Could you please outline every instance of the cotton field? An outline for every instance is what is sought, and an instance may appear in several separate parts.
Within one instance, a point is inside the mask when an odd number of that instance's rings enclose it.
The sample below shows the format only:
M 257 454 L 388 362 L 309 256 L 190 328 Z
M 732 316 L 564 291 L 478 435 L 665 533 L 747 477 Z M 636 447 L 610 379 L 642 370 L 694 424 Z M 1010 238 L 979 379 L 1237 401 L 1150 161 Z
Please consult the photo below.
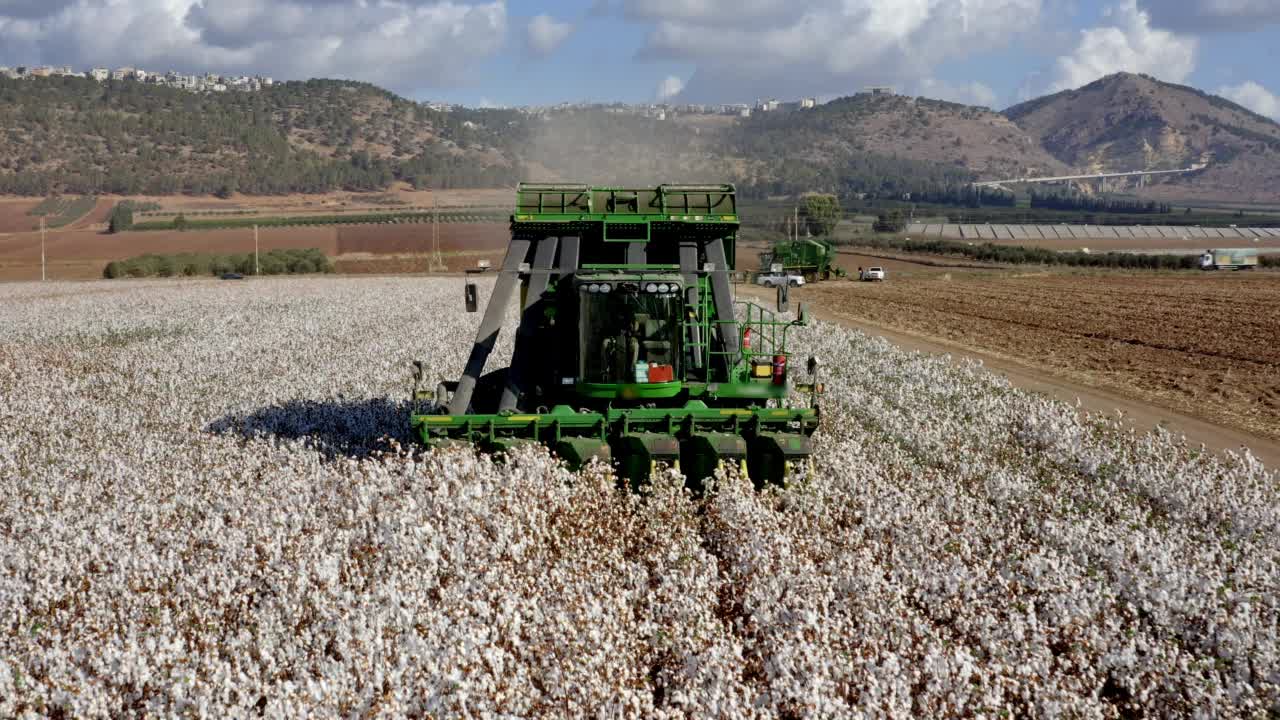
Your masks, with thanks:
M 1001 379 L 829 325 L 805 330 L 800 350 L 824 359 L 827 389 L 814 478 L 760 494 L 732 475 L 705 499 L 693 499 L 668 472 L 643 496 L 618 491 L 603 467 L 572 475 L 543 452 L 528 451 L 501 464 L 460 451 L 414 453 L 404 425 L 412 359 L 450 378 L 460 372 L 479 316 L 463 314 L 461 280 L 325 278 L 241 282 L 177 281 L 0 286 L 0 717 L 738 717 L 1266 717 L 1280 712 L 1280 481 L 1248 455 L 1216 457 L 1162 436 L 1136 437 L 1065 405 L 1013 390 Z

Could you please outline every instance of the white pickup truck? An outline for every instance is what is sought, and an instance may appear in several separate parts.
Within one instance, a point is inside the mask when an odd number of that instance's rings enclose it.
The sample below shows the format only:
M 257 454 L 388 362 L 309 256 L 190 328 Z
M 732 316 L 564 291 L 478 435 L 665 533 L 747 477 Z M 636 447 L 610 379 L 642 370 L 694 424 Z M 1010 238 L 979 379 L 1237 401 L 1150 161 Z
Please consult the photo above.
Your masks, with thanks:
M 756 280 L 757 284 L 764 287 L 777 287 L 786 284 L 792 287 L 799 287 L 805 285 L 804 276 L 797 274 L 765 273 L 758 276 Z
M 870 267 L 860 271 L 859 278 L 862 281 L 884 281 L 886 278 L 886 273 L 882 267 Z

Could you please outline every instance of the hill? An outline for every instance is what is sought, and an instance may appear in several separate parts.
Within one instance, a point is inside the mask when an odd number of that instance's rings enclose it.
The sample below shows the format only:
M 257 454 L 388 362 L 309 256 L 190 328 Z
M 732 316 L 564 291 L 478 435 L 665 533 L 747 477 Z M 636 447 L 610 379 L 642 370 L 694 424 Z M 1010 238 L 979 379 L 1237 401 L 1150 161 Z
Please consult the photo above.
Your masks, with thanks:
M 1066 165 L 1045 151 L 1007 117 L 988 109 L 923 98 L 866 93 L 838 99 L 810 110 L 793 113 L 757 113 L 729 131 L 734 145 L 745 156 L 767 156 L 772 153 L 787 153 L 812 163 L 821 163 L 825 157 L 860 152 L 952 166 L 983 177 L 998 178 L 1030 174 L 1054 173 L 1066 169 Z
M 436 111 L 367 84 L 328 80 L 284 83 L 252 93 L 196 94 L 129 81 L 98 83 L 76 77 L 0 81 L 0 194 L 43 195 L 53 192 L 139 194 L 268 194 L 379 190 L 398 180 L 420 187 L 502 187 L 523 179 L 646 183 L 727 179 L 741 184 L 745 194 L 790 194 L 811 190 L 897 194 L 919 188 L 965 184 L 973 175 L 953 162 L 934 162 L 917 150 L 864 138 L 844 106 L 774 116 L 744 123 L 705 127 L 595 108 L 558 110 L 539 115 L 503 110 Z M 812 121 L 816 128 L 792 132 Z
M 913 190 L 966 184 L 974 177 L 967 169 L 948 164 L 921 160 L 866 146 L 855 130 L 843 135 L 832 129 L 800 131 L 808 117 L 820 113 L 827 117 L 838 117 L 838 113 L 812 110 L 707 127 L 706 116 L 683 116 L 674 121 L 611 113 L 599 109 L 554 114 L 539 121 L 522 153 L 530 167 L 543 167 L 553 178 L 610 183 L 636 183 L 733 181 L 744 196 L 790 195 L 810 191 L 894 197 Z
M 102 83 L 80 78 L 0 79 L 0 193 L 35 195 L 51 192 L 142 194 L 225 194 L 237 191 L 255 194 L 381 189 L 397 178 L 419 186 L 464 187 L 512 184 L 521 174 L 519 162 L 507 149 L 518 136 L 506 131 L 509 112 L 481 110 L 440 113 L 367 84 L 320 80 L 284 83 L 252 93 L 197 94 L 129 81 Z
M 1154 197 L 1273 202 L 1280 198 L 1280 125 L 1223 98 L 1186 86 L 1165 83 L 1149 76 L 1120 73 L 1102 79 L 1081 88 L 1057 93 L 1009 108 L 1004 113 L 1038 144 L 1064 164 L 1085 171 L 1100 172 L 1142 169 L 1175 169 L 1207 162 L 1205 171 L 1183 176 L 1173 176 L 1145 189 L 1142 194 Z
M 1003 112 L 906 96 L 859 94 L 805 110 L 758 112 L 747 118 L 675 113 L 663 119 L 602 107 L 557 109 L 534 114 L 510 110 L 466 109 L 443 113 L 368 84 L 331 80 L 283 83 L 252 93 L 196 94 L 129 81 L 100 83 L 78 78 L 0 79 L 0 194 L 270 194 L 382 190 L 398 180 L 419 188 L 509 187 L 520 179 L 634 183 L 733 180 L 746 198 L 820 191 L 894 199 L 906 193 L 953 200 L 971 180 L 1088 171 L 1182 168 L 1207 162 L 1203 172 L 1160 179 L 1139 192 L 1154 198 L 1280 202 L 1280 125 L 1219 97 L 1144 76 L 1118 74 L 1080 88 L 1020 104 Z

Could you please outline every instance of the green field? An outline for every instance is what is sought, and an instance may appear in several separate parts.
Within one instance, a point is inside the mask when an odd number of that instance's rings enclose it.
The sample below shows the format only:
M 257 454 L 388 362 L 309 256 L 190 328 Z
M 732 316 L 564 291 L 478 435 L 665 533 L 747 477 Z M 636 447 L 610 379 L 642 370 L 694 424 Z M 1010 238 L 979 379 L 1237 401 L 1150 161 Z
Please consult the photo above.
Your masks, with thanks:
M 95 207 L 97 199 L 93 196 L 60 196 L 56 195 L 48 197 L 27 213 L 33 216 L 44 217 L 46 226 L 50 228 L 61 228 L 74 222 L 90 212 Z
M 442 223 L 472 223 L 507 222 L 510 216 L 504 212 L 464 210 L 437 213 L 427 212 L 390 212 L 347 214 L 282 216 L 272 217 L 251 216 L 189 217 L 184 213 L 168 220 L 150 220 L 134 223 L 131 229 L 135 231 L 233 229 L 257 226 L 261 228 L 276 227 L 294 227 L 363 224 L 410 224 L 431 223 L 435 217 Z

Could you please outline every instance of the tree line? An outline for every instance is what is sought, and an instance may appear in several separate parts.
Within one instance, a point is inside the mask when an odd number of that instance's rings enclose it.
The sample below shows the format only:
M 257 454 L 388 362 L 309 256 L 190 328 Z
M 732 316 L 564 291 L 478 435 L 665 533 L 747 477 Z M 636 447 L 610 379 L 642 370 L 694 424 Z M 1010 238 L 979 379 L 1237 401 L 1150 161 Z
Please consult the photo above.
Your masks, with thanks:
M 1033 191 L 1030 195 L 1030 207 L 1035 208 L 1081 212 L 1092 212 L 1134 214 L 1168 214 L 1173 212 L 1172 206 L 1166 203 L 1159 203 L 1152 201 L 1121 199 L 1075 194 L 1039 193 Z
M 219 275 L 234 273 L 242 275 L 264 275 L 326 273 L 333 272 L 332 262 L 318 248 L 301 249 L 280 249 L 265 251 L 256 258 L 253 253 L 229 254 L 188 253 L 168 254 L 146 254 L 108 263 L 104 268 L 103 275 L 105 279 Z
M 1105 268 L 1185 270 L 1200 268 L 1200 257 L 1196 254 L 1149 254 L 1114 252 L 1094 253 L 1079 251 L 1057 251 L 1044 248 L 987 243 L 975 244 L 943 239 L 911 239 L 874 237 L 861 240 L 857 244 L 870 248 L 936 255 L 951 255 L 978 261 L 1009 264 L 1031 264 Z

